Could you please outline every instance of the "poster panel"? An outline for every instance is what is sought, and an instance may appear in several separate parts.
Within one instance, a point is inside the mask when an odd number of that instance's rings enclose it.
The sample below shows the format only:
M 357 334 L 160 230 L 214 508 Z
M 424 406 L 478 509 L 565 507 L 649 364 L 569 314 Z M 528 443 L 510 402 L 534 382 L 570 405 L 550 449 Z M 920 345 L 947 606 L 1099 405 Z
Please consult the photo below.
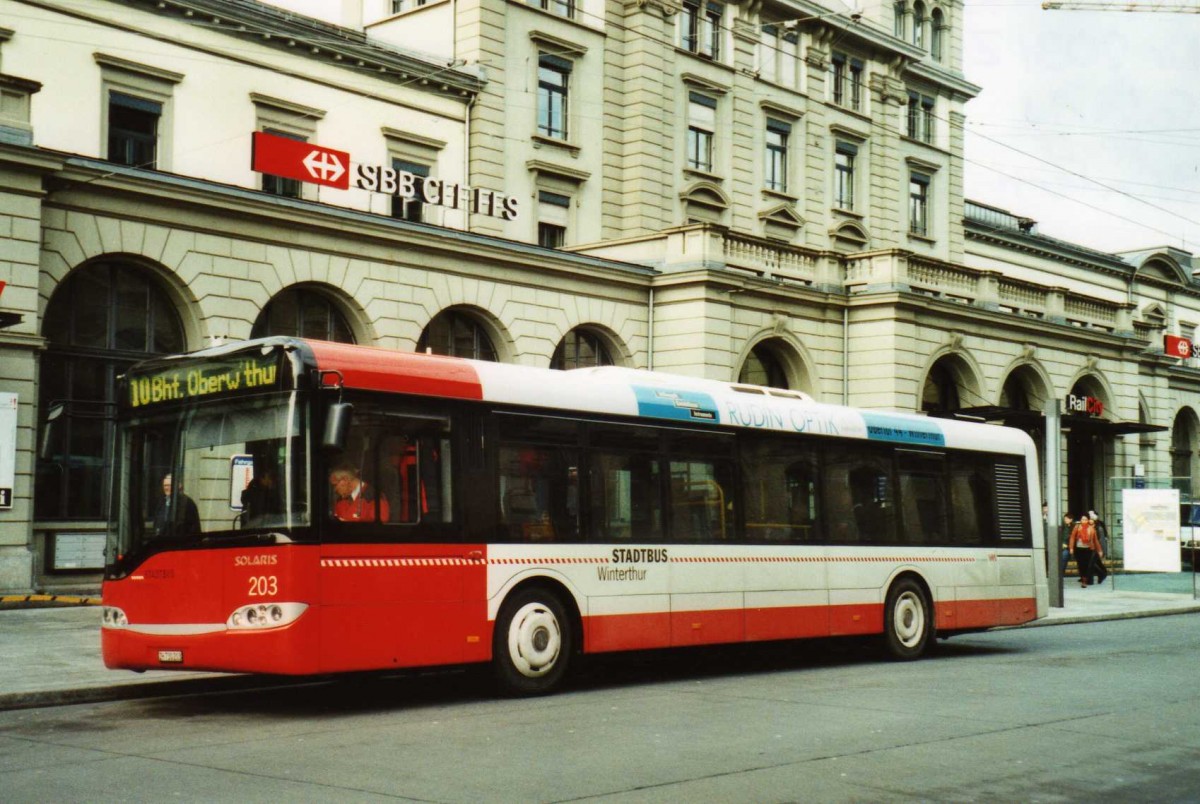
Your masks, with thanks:
M 1126 570 L 1154 572 L 1181 572 L 1180 518 L 1179 513 L 1180 497 L 1178 489 L 1128 489 L 1122 489 L 1124 549 L 1124 566 Z

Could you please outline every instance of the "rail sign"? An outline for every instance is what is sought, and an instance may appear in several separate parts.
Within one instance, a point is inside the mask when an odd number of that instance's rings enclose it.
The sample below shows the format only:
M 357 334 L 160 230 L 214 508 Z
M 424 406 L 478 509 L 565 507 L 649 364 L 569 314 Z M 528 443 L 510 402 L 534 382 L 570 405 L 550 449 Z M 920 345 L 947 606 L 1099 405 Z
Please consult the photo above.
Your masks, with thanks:
M 255 171 L 344 190 L 349 188 L 350 178 L 350 153 L 320 146 L 264 132 L 254 132 L 252 144 L 252 169 Z
M 1164 335 L 1164 351 L 1166 355 L 1178 358 L 1190 358 L 1193 354 L 1194 348 L 1192 342 L 1187 338 L 1171 335 Z
M 252 142 L 252 170 L 304 182 L 314 183 L 343 190 L 354 188 L 455 210 L 462 210 L 508 221 L 515 220 L 519 215 L 520 201 L 517 197 L 483 188 L 466 186 L 452 181 L 418 175 L 389 166 L 353 164 L 349 153 L 265 132 L 254 132 Z

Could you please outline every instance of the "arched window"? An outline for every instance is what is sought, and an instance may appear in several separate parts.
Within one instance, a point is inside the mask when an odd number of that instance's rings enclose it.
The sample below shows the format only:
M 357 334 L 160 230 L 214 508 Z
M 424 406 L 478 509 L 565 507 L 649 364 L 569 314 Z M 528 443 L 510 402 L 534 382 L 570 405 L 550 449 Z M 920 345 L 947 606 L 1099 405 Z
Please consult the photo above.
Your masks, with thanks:
M 40 361 L 38 421 L 44 423 L 50 404 L 66 403 L 65 413 L 52 430 L 45 456 L 37 460 L 35 483 L 35 516 L 40 519 L 103 519 L 107 514 L 109 468 L 106 461 L 112 441 L 117 376 L 134 363 L 152 355 L 182 352 L 186 347 L 184 331 L 174 306 L 149 272 L 125 262 L 98 262 L 73 272 L 54 292 L 47 307 L 42 330 L 49 343 Z
M 931 16 L 931 34 L 930 49 L 932 57 L 940 62 L 943 58 L 944 46 L 946 34 L 945 25 L 945 19 L 943 13 L 940 9 L 934 9 Z
M 764 343 L 760 343 L 753 347 L 737 377 L 739 383 L 783 389 L 788 389 L 789 385 L 786 372 L 783 364 L 773 350 Z
M 894 35 L 899 38 L 903 39 L 905 34 L 905 21 L 906 7 L 905 2 L 901 1 L 894 4 Z
M 550 361 L 550 368 L 561 370 L 601 366 L 609 366 L 614 364 L 610 352 L 597 335 L 581 328 L 574 328 L 559 343 Z
M 925 42 L 925 27 L 926 21 L 924 4 L 918 0 L 913 7 L 912 40 L 913 44 L 918 47 L 923 47 Z
M 454 310 L 446 310 L 434 317 L 421 334 L 417 347 L 418 352 L 430 352 L 434 354 L 470 358 L 489 361 L 497 361 L 496 351 L 488 335 L 479 322 L 470 315 Z
M 255 338 L 270 336 L 287 336 L 348 343 L 355 343 L 356 339 L 345 317 L 328 297 L 317 291 L 301 287 L 284 290 L 271 299 L 260 313 L 252 329 L 251 336 Z
M 1197 427 L 1196 414 L 1189 409 L 1184 409 L 1177 414 L 1172 426 L 1171 437 L 1171 473 L 1173 477 L 1191 477 L 1194 460 L 1197 448 Z
M 945 362 L 939 360 L 931 369 L 924 385 L 922 396 L 922 410 L 928 413 L 949 412 L 957 410 L 961 407 L 957 379 Z

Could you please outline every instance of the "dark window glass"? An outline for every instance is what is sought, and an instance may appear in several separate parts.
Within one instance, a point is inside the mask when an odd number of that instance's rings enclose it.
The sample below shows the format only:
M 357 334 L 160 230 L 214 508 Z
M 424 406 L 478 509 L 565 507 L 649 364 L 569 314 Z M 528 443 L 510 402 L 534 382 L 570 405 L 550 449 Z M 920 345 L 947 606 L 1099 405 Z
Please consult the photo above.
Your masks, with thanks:
M 818 498 L 820 480 L 818 455 L 814 445 L 780 438 L 748 438 L 742 443 L 741 458 L 746 534 L 748 541 L 768 542 L 812 543 L 820 540 Z
M 898 456 L 899 497 L 903 540 L 910 544 L 944 544 L 948 542 L 948 494 L 946 486 L 946 475 L 945 456 L 940 454 L 899 451 Z
M 736 538 L 735 530 L 732 462 L 698 459 L 671 460 L 669 464 L 670 526 L 669 537 L 671 541 L 700 543 L 729 541 Z
M 889 544 L 895 541 L 895 510 L 890 450 L 864 444 L 848 443 L 826 451 L 822 471 L 823 487 L 822 500 L 830 541 L 841 544 Z
M 974 546 L 994 544 L 998 541 L 994 481 L 994 461 L 991 457 L 968 455 L 952 455 L 948 463 L 951 509 L 951 541 L 955 544 Z
M 108 160 L 121 164 L 152 169 L 156 168 L 156 152 L 158 123 L 162 113 L 162 104 L 117 92 L 111 92 L 109 96 L 108 123 Z
M 423 191 L 424 179 L 430 177 L 430 166 L 398 159 L 394 159 L 391 166 L 398 171 L 404 171 L 417 177 L 413 184 L 414 198 L 406 199 L 401 196 L 392 196 L 391 217 L 416 222 L 422 222 L 424 205 L 423 198 Z
M 590 477 L 590 523 L 589 536 L 593 541 L 644 542 L 662 541 L 663 532 L 663 516 L 660 460 L 652 455 L 629 452 L 597 452 L 592 455 Z
M 538 86 L 538 134 L 556 139 L 566 139 L 567 133 L 568 85 L 571 68 L 570 63 L 556 56 L 543 54 L 539 57 Z
M 276 295 L 261 311 L 253 327 L 251 336 L 255 338 L 271 336 L 298 337 L 347 343 L 355 343 L 355 339 L 346 319 L 327 297 L 318 292 L 301 288 L 291 288 Z
M 550 368 L 560 370 L 613 365 L 612 357 L 602 341 L 595 335 L 585 330 L 577 328 L 570 331 L 558 344 L 550 362 Z
M 107 515 L 109 459 L 117 376 L 137 361 L 151 355 L 183 351 L 185 341 L 182 325 L 173 305 L 147 272 L 123 263 L 104 262 L 78 269 L 59 285 L 48 304 L 42 331 L 49 343 L 40 363 L 38 422 L 44 422 L 51 403 L 67 402 L 66 413 L 50 432 L 47 456 L 37 460 L 35 483 L 35 515 L 40 519 L 101 519 Z
M 578 541 L 580 530 L 579 489 L 579 451 L 573 447 L 527 444 L 503 444 L 499 450 L 498 482 L 500 537 L 511 541 L 526 542 Z
M 737 378 L 739 383 L 763 386 L 782 389 L 788 389 L 789 385 L 783 365 L 769 347 L 763 344 L 759 344 L 752 348 Z
M 495 348 L 481 325 L 469 315 L 453 310 L 448 310 L 440 313 L 427 325 L 418 342 L 417 351 L 449 356 L 461 357 L 492 361 L 497 361 Z

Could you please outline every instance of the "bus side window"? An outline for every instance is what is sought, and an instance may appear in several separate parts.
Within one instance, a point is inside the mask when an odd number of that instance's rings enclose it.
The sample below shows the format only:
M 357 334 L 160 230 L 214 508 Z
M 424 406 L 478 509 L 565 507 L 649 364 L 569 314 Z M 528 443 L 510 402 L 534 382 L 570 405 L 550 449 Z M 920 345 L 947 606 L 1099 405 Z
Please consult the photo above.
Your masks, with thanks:
M 592 454 L 590 479 L 591 520 L 589 536 L 593 541 L 660 541 L 662 537 L 662 508 L 659 460 L 652 456 L 606 452 L 597 452 Z
M 421 434 L 413 432 L 397 435 L 389 435 L 381 444 L 379 478 L 380 488 L 390 502 L 388 522 L 395 524 L 437 523 L 450 521 L 449 502 L 451 483 L 450 439 L 438 434 Z
M 670 461 L 671 541 L 700 542 L 726 541 L 734 537 L 733 528 L 732 467 L 725 461 Z
M 504 537 L 514 541 L 531 542 L 554 541 L 569 541 L 579 538 L 578 450 L 562 447 L 522 445 L 503 445 L 499 451 L 500 464 L 498 473 L 501 529 Z

